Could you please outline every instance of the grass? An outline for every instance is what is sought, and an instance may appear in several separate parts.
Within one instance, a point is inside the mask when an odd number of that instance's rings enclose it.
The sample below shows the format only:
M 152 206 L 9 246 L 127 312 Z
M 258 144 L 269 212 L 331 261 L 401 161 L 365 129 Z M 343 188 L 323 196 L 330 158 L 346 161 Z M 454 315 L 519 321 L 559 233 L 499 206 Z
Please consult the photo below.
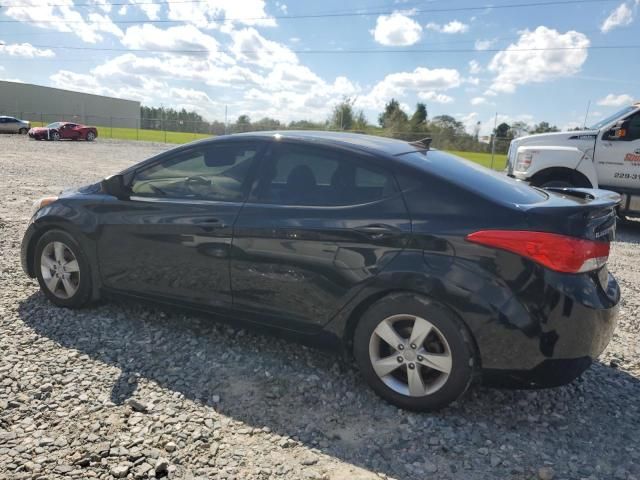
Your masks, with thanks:
M 133 140 L 181 144 L 204 138 L 212 136 L 207 134 L 180 132 L 139 129 L 132 128 L 104 127 L 97 126 L 99 137 L 126 140 Z M 469 160 L 491 169 L 491 154 L 487 153 L 456 151 L 447 151 L 450 153 Z M 507 157 L 503 154 L 495 154 L 493 165 L 494 170 L 503 170 L 506 165 Z M 42 126 L 42 122 L 32 122 L 32 126 Z
M 456 151 L 449 151 L 447 152 L 461 157 L 479 164 L 484 166 L 491 169 L 491 154 L 489 153 L 472 152 Z M 493 165 L 493 169 L 498 170 L 503 170 L 506 166 L 507 160 L 507 156 L 504 154 L 495 154 L 494 159 Z

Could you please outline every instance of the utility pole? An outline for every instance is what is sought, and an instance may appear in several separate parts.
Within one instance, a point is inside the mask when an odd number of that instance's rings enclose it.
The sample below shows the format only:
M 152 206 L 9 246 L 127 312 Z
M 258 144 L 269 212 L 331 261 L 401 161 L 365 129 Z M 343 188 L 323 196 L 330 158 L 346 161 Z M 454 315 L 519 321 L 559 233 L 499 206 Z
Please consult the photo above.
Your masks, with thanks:
M 227 132 L 227 105 L 225 105 L 224 125 L 224 133 L 226 136 Z
M 498 115 L 496 111 L 494 122 L 494 126 L 492 138 L 491 157 L 491 169 L 493 170 L 494 166 L 495 150 L 496 137 L 497 129 L 497 119 Z

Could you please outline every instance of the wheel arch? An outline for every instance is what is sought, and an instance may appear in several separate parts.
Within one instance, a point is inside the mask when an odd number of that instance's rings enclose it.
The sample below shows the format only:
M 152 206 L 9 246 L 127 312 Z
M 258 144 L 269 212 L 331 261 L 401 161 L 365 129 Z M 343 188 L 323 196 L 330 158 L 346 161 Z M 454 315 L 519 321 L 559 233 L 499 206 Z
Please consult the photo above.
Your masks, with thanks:
M 26 264 L 29 277 L 35 278 L 36 274 L 35 267 L 35 251 L 38 241 L 48 232 L 56 230 L 61 231 L 70 235 L 79 243 L 90 264 L 92 284 L 92 298 L 95 299 L 99 298 L 100 284 L 100 277 L 98 269 L 96 251 L 90 247 L 86 237 L 81 230 L 74 226 L 74 224 L 68 220 L 63 218 L 56 218 L 56 222 L 48 222 L 39 227 L 30 238 L 26 248 Z
M 554 179 L 559 179 L 571 182 L 574 186 L 582 188 L 594 188 L 594 184 L 585 174 L 578 170 L 565 167 L 549 167 L 537 172 L 528 180 L 531 185 L 538 186 L 542 185 L 547 181 Z
M 442 302 L 432 295 L 412 288 L 397 288 L 395 289 L 382 290 L 370 294 L 359 300 L 356 304 L 350 311 L 346 318 L 342 332 L 345 354 L 350 357 L 353 355 L 353 339 L 357 325 L 364 313 L 374 304 L 384 298 L 396 295 L 411 295 L 431 301 L 435 302 L 450 313 L 457 321 L 473 350 L 474 361 L 478 372 L 482 367 L 480 350 L 472 331 L 464 320 L 455 309 L 450 307 L 446 302 Z

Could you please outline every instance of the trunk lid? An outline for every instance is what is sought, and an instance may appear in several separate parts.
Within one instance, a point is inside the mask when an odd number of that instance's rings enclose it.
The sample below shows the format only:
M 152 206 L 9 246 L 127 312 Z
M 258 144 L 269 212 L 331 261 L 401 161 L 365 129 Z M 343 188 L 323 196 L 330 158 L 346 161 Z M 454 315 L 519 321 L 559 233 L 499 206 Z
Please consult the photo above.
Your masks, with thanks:
M 594 241 L 609 242 L 613 241 L 615 237 L 616 217 L 616 208 L 621 200 L 620 195 L 611 191 L 595 189 L 573 188 L 549 188 L 544 190 L 548 195 L 547 201 L 525 206 L 529 224 L 532 230 L 551 232 Z

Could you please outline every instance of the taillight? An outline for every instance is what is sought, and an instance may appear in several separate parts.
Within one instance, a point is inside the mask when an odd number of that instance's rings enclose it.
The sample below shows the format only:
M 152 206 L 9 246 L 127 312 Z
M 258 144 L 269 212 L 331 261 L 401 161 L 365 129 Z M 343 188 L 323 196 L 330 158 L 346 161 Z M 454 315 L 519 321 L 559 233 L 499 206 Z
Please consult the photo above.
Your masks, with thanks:
M 552 270 L 565 273 L 578 273 L 594 270 L 606 264 L 609 255 L 610 247 L 609 242 L 593 241 L 558 234 L 541 232 L 498 230 L 488 230 L 471 233 L 466 237 L 468 241 L 490 247 L 506 250 L 530 259 Z

